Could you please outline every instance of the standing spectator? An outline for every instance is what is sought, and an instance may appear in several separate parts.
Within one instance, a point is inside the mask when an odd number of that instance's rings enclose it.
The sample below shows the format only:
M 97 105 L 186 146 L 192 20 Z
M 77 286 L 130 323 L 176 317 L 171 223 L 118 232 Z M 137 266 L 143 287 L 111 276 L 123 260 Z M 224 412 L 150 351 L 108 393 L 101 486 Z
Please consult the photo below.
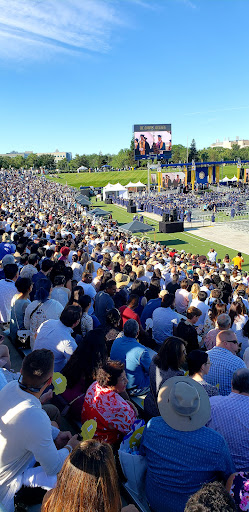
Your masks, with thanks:
M 242 254 L 243 253 L 239 252 L 236 254 L 238 255 L 233 258 L 232 259 L 232 260 L 234 264 L 234 266 L 237 266 L 240 271 L 242 268 L 242 264 L 244 261 L 243 256 L 242 258 Z
M 211 248 L 209 252 L 207 254 L 208 260 L 212 263 L 216 263 L 217 253 L 214 249 L 215 248 Z

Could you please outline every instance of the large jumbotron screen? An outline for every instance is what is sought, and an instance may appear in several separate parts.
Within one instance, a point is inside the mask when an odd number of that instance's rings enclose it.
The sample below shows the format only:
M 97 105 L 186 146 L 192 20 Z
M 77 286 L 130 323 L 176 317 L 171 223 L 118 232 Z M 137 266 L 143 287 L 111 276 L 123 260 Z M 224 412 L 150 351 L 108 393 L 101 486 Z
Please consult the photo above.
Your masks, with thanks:
M 172 141 L 171 132 L 171 124 L 155 124 L 153 125 L 134 125 L 135 160 L 150 158 L 167 159 L 171 158 Z

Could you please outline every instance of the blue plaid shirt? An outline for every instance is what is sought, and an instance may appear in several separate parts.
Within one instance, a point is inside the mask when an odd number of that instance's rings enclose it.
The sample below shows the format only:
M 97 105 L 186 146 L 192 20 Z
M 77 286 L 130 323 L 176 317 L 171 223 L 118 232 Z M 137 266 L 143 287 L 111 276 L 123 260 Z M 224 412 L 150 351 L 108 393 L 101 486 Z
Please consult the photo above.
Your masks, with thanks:
M 231 383 L 233 374 L 237 369 L 242 368 L 246 368 L 244 361 L 237 356 L 232 354 L 230 351 L 225 348 L 215 346 L 207 352 L 211 363 L 209 374 L 205 376 L 205 380 L 210 384 L 214 386 L 219 385 L 219 394 L 225 396 L 231 394 Z
M 227 443 L 237 471 L 249 471 L 249 396 L 231 392 L 228 396 L 224 397 L 220 396 L 210 398 L 211 410 L 211 419 L 208 426 L 221 434 L 225 439 Z

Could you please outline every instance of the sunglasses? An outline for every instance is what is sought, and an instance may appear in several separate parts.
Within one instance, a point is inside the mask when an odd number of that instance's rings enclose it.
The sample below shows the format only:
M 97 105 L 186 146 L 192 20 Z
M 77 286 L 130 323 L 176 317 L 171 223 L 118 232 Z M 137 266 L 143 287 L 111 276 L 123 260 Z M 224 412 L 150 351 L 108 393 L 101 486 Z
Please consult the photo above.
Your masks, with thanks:
M 33 393 L 39 393 L 42 388 L 48 381 L 50 379 L 48 379 L 39 387 L 30 387 L 26 385 L 22 382 L 22 375 L 20 375 L 18 379 L 18 381 L 20 389 L 24 390 L 25 391 L 29 391 Z
M 224 340 L 228 343 L 230 343 L 239 344 L 237 340 L 238 339 L 234 340 Z

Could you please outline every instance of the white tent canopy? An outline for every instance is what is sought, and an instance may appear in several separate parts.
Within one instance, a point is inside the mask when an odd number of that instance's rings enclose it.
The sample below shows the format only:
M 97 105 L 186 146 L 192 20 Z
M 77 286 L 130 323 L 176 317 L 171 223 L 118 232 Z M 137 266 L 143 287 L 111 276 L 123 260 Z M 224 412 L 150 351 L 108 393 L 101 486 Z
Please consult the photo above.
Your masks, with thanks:
M 237 177 L 234 175 L 232 179 L 229 181 L 233 181 L 233 182 L 237 181 Z
M 219 181 L 222 182 L 226 182 L 230 181 L 228 177 L 226 175 L 224 178 Z
M 115 184 L 114 185 L 109 183 L 109 184 L 104 187 L 103 190 L 103 198 L 104 202 L 107 196 L 108 198 L 108 195 L 113 194 L 116 196 L 123 197 L 121 198 L 126 198 L 128 197 L 128 193 L 125 187 L 119 183 Z
M 125 184 L 125 188 L 136 188 L 137 186 L 137 184 L 130 181 L 126 186 Z
M 146 187 L 146 185 L 142 183 L 141 182 L 140 180 L 138 183 L 137 181 L 137 185 L 136 183 L 137 187 Z
M 142 181 L 140 181 L 136 183 L 130 182 L 126 185 L 124 186 L 127 188 L 137 188 L 146 187 L 146 185 L 142 183 L 140 182 Z

